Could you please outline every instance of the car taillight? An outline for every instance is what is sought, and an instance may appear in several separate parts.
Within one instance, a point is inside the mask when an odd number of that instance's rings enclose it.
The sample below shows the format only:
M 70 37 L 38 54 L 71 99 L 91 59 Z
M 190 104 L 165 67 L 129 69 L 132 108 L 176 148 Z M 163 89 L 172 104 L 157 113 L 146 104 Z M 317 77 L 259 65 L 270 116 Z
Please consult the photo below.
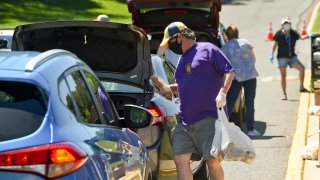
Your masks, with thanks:
M 43 176 L 47 178 L 56 178 L 70 173 L 74 171 L 83 165 L 87 159 L 85 152 L 83 151 L 73 144 L 68 142 L 64 142 L 60 143 L 50 144 L 27 148 L 5 152 L 0 152 L 0 170 L 15 171 L 20 171 L 34 173 Z
M 147 111 L 148 109 L 152 114 L 154 117 L 152 124 L 153 125 L 163 125 L 165 124 L 166 116 L 165 108 L 160 106 L 149 106 L 151 107 L 147 107 Z
M 189 13 L 185 10 L 168 10 L 164 11 L 164 14 L 187 14 Z

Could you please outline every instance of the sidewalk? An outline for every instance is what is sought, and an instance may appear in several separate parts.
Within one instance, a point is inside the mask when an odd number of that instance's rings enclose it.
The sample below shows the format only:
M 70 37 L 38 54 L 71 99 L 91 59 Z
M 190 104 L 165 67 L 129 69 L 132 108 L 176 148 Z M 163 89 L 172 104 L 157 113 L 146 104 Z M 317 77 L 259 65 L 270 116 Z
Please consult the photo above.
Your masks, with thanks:
M 302 176 L 304 180 L 319 180 L 320 178 L 320 167 L 317 160 L 304 160 L 304 164 L 302 173 L 303 175 Z M 319 120 L 320 116 L 313 115 L 309 115 L 308 128 L 308 130 L 306 136 L 306 144 L 308 144 L 310 142 L 315 142 L 313 141 L 319 142 L 319 134 L 315 134 L 317 131 L 318 133 L 319 129 Z M 313 106 L 314 104 L 314 93 L 311 93 L 310 96 L 310 106 Z M 312 136 L 308 136 L 310 135 L 312 135 Z
M 314 93 L 301 93 L 300 98 L 300 103 L 298 113 L 298 117 L 296 131 L 294 134 L 292 143 L 291 150 L 289 157 L 287 171 L 286 176 L 286 180 L 320 180 L 320 161 L 316 160 L 303 160 L 301 153 L 304 146 L 310 142 L 316 141 L 319 142 L 320 134 L 311 135 L 319 131 L 320 127 L 319 124 L 320 116 L 310 115 L 308 114 L 308 110 L 310 106 L 314 106 Z M 318 10 L 320 6 L 320 2 L 319 1 L 314 9 L 310 20 L 308 25 L 307 32 L 311 32 L 313 26 L 316 19 Z M 307 70 L 305 73 L 305 87 L 311 87 L 311 70 Z
M 309 137 L 307 136 L 313 134 L 319 130 L 319 124 L 320 116 L 308 115 L 308 110 L 309 106 L 314 106 L 314 93 L 301 93 L 300 98 L 300 102 L 298 114 L 297 126 L 296 131 L 294 135 L 288 162 L 288 166 L 286 176 L 286 180 L 320 180 L 320 167 L 317 160 L 303 160 L 301 154 L 303 148 L 308 142 L 313 141 L 319 141 L 319 134 L 314 135 Z M 305 82 L 305 87 L 310 87 L 311 77 L 311 70 L 306 71 Z

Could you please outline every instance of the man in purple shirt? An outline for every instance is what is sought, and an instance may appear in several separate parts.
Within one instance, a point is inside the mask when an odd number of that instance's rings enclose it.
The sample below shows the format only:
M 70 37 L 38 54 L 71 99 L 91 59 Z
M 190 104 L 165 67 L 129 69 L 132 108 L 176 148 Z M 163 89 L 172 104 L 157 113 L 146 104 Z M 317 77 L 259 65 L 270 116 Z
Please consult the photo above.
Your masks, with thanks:
M 226 94 L 230 87 L 234 75 L 233 68 L 228 60 L 223 54 L 220 49 L 211 43 L 203 42 L 196 42 L 196 37 L 194 32 L 186 27 L 182 22 L 173 22 L 166 27 L 163 40 L 159 46 L 168 48 L 177 54 L 182 54 L 177 66 L 175 74 L 176 84 L 167 85 L 163 84 L 161 88 L 165 90 L 161 94 L 170 99 L 172 92 L 178 92 L 180 99 L 180 103 L 179 122 L 173 133 L 173 151 L 174 159 L 178 172 L 179 179 L 192 179 L 192 173 L 189 166 L 190 159 L 195 159 L 201 157 L 206 161 L 210 172 L 210 178 L 218 180 L 224 179 L 224 173 L 219 161 L 214 158 L 210 153 L 211 145 L 214 134 L 214 125 L 217 118 L 217 108 L 223 108 L 226 104 Z

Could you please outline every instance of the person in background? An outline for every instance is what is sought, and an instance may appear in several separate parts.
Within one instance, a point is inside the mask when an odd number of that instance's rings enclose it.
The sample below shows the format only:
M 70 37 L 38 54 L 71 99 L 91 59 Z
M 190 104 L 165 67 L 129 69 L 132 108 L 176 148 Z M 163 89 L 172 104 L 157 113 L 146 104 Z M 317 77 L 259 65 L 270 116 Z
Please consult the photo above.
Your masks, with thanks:
M 300 87 L 300 92 L 309 92 L 304 86 L 305 67 L 303 65 L 299 60 L 296 55 L 295 50 L 296 41 L 300 39 L 304 40 L 308 38 L 308 35 L 300 35 L 297 31 L 292 29 L 291 21 L 290 18 L 286 17 L 281 20 L 281 29 L 276 32 L 274 38 L 274 43 L 270 57 L 271 62 L 273 61 L 274 57 L 274 53 L 277 47 L 278 47 L 277 56 L 278 62 L 278 66 L 280 70 L 281 78 L 281 84 L 283 93 L 282 100 L 287 100 L 286 83 L 286 75 L 287 65 L 291 68 L 297 69 L 299 71 Z
M 235 24 L 231 24 L 226 30 L 226 34 L 228 41 L 222 48 L 222 50 L 231 63 L 234 68 L 235 72 L 235 76 L 229 91 L 227 95 L 227 104 L 229 117 L 231 116 L 232 110 L 240 92 L 242 88 L 244 89 L 245 101 L 246 116 L 247 128 L 247 134 L 250 136 L 256 136 L 261 135 L 254 127 L 254 116 L 255 110 L 254 103 L 256 92 L 257 80 L 256 78 L 258 75 L 255 65 L 256 59 L 253 50 L 253 46 L 245 39 L 239 38 L 239 30 Z
M 109 17 L 108 16 L 104 14 L 100 14 L 95 20 L 95 21 L 108 22 L 109 22 Z
M 217 108 L 223 108 L 226 104 L 226 94 L 230 87 L 234 75 L 233 68 L 228 60 L 223 54 L 219 48 L 213 44 L 208 42 L 196 42 L 196 34 L 181 22 L 173 22 L 166 27 L 164 31 L 164 36 L 160 46 L 167 47 L 177 54 L 181 54 L 175 73 L 176 84 L 169 85 L 162 83 L 156 86 L 163 90 L 161 94 L 167 98 L 172 96 L 172 92 L 178 92 L 180 99 L 180 104 L 179 121 L 173 132 L 172 138 L 174 161 L 176 165 L 179 179 L 181 180 L 192 179 L 192 173 L 190 169 L 190 160 L 199 160 L 203 158 L 207 165 L 209 170 L 210 179 L 220 180 L 224 180 L 224 173 L 219 161 L 212 156 L 210 152 L 212 142 L 215 132 L 214 128 L 217 117 Z

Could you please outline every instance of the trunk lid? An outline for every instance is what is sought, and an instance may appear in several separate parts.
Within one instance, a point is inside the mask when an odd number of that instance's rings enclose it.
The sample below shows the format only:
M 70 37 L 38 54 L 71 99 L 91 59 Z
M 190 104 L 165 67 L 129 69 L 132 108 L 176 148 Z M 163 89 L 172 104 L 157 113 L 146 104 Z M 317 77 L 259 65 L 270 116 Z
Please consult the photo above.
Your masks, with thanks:
M 50 49 L 64 49 L 72 52 L 89 65 L 95 72 L 99 78 L 110 79 L 122 82 L 146 89 L 149 83 L 147 81 L 152 71 L 151 58 L 148 39 L 146 35 L 136 26 L 128 24 L 106 22 L 92 21 L 56 21 L 52 22 L 47 22 L 22 25 L 16 27 L 13 37 L 12 50 L 21 51 L 38 51 L 43 52 Z
M 219 24 L 219 11 L 221 11 L 221 0 L 127 0 L 128 7 L 129 11 L 132 15 L 133 24 L 134 24 L 144 29 L 148 32 L 149 29 L 157 28 L 161 27 L 161 28 L 165 27 L 172 22 L 176 21 L 180 21 L 184 23 L 189 27 L 199 27 L 197 28 L 205 27 L 210 28 L 217 29 Z

